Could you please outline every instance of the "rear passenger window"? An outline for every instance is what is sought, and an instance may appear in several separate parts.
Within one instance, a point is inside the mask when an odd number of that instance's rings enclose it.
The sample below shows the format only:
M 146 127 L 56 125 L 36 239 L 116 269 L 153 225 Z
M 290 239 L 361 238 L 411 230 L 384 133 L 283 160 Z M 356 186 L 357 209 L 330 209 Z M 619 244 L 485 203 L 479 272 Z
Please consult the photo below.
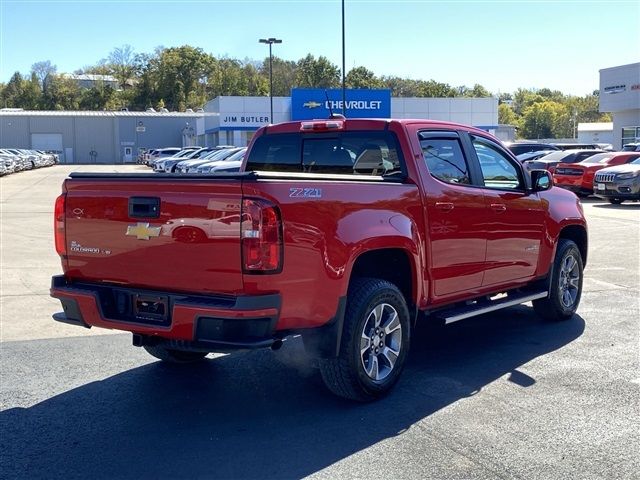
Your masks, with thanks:
M 468 166 L 465 158 L 458 138 L 446 138 L 428 137 L 422 138 L 420 142 L 424 159 L 431 175 L 444 182 L 456 184 L 471 184 Z
M 326 174 L 348 174 L 386 176 L 403 175 L 404 166 L 394 134 L 386 131 L 360 131 L 356 132 L 339 132 L 327 134 L 277 134 L 265 135 L 258 138 L 252 148 L 247 161 L 246 171 L 261 171 L 297 172 Z

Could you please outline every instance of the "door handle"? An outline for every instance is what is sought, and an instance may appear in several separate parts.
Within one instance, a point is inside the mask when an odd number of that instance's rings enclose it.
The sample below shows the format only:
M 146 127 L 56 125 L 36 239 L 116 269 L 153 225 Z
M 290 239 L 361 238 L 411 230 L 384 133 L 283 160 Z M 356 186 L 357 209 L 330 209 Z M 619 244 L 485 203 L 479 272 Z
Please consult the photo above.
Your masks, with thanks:
M 454 204 L 453 203 L 445 202 L 436 202 L 435 204 L 436 208 L 437 208 L 446 212 L 453 210 L 454 206 Z
M 506 211 L 506 206 L 503 204 L 491 204 L 491 209 L 498 213 L 500 213 Z
M 160 198 L 156 197 L 130 197 L 128 205 L 128 209 L 129 217 L 136 218 L 159 218 L 160 214 Z

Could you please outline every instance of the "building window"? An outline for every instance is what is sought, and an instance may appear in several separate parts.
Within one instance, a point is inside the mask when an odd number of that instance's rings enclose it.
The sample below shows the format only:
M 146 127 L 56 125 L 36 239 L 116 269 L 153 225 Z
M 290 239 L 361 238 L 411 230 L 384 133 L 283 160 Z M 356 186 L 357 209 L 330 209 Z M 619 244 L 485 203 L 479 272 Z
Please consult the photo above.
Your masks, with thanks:
M 629 127 L 622 127 L 622 146 L 629 143 L 634 143 L 640 141 L 640 126 L 633 126 Z

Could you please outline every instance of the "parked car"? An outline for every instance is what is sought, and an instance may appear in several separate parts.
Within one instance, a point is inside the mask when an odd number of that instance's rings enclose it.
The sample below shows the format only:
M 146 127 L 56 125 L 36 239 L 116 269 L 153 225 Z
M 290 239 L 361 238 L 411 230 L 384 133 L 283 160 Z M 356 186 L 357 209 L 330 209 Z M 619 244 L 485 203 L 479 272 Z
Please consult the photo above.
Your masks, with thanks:
M 180 162 L 176 167 L 176 172 L 183 173 L 196 173 L 197 167 L 205 163 L 208 163 L 215 160 L 221 160 L 231 155 L 238 150 L 237 146 L 232 148 L 218 148 L 198 158 L 194 158 Z
M 224 149 L 214 149 L 214 150 L 207 152 L 198 158 L 193 159 L 187 158 L 176 164 L 175 171 L 177 173 L 187 173 L 188 167 L 186 166 L 193 162 L 208 162 L 211 158 L 215 158 L 217 156 L 221 154 Z
M 243 148 L 230 150 L 232 154 L 217 157 L 211 161 L 195 167 L 195 172 L 198 173 L 206 174 L 210 173 L 220 166 L 227 166 L 231 168 L 238 167 L 235 171 L 239 171 L 240 166 L 246 152 L 247 148 Z
M 226 162 L 232 161 L 232 159 L 242 158 L 246 148 L 232 148 L 225 150 L 223 155 L 219 155 L 210 159 L 210 160 L 203 163 L 193 165 L 189 167 L 189 173 L 207 173 L 211 172 L 211 168 Z
M 595 143 L 552 143 L 552 145 L 561 150 L 579 150 L 596 149 L 601 150 L 599 144 Z
M 536 151 L 533 151 L 520 154 L 516 156 L 519 161 L 526 165 L 528 161 L 529 162 L 536 160 L 545 156 L 558 150 L 540 150 Z
M 593 155 L 579 163 L 567 164 L 558 165 L 553 174 L 554 184 L 560 187 L 570 190 L 579 195 L 587 196 L 595 192 L 593 191 L 594 177 L 596 172 L 605 168 L 629 163 L 640 157 L 640 152 L 636 153 L 630 152 L 607 152 Z
M 214 148 L 205 147 L 201 147 L 200 149 L 194 150 L 188 154 L 181 158 L 173 159 L 167 159 L 163 162 L 164 164 L 164 173 L 170 173 L 177 172 L 177 165 L 184 161 L 200 159 L 202 157 L 214 151 Z
M 8 155 L 0 154 L 0 166 L 2 166 L 3 171 L 3 175 L 13 173 L 17 170 L 17 161 L 15 157 Z
M 626 200 L 640 200 L 640 158 L 636 158 L 633 162 L 617 166 L 605 168 L 595 174 L 593 188 L 595 196 L 608 200 L 611 204 L 620 204 Z
M 149 154 L 146 160 L 147 165 L 153 166 L 156 161 L 162 158 L 169 157 L 174 155 L 178 153 L 184 149 L 177 147 L 166 147 L 168 148 L 163 148 L 152 150 Z
M 537 160 L 528 162 L 527 169 L 546 169 L 552 173 L 557 165 L 563 163 L 571 164 L 572 163 L 579 163 L 591 156 L 601 153 L 606 153 L 601 150 L 571 150 L 569 151 L 559 151 L 553 152 Z
M 1 149 L 0 152 L 1 155 L 9 156 L 13 158 L 15 162 L 15 171 L 21 171 L 31 169 L 33 165 L 30 160 L 29 156 L 23 154 L 14 149 Z
M 171 161 L 175 159 L 181 159 L 186 158 L 193 152 L 200 149 L 202 147 L 187 147 L 172 155 L 159 157 L 151 161 L 150 166 L 152 166 L 153 170 L 157 172 L 164 172 L 165 164 L 167 161 Z
M 560 149 L 551 144 L 546 143 L 523 141 L 519 141 L 517 142 L 504 142 L 504 144 L 513 154 L 517 156 L 526 153 L 530 152 L 534 152 L 543 150 L 552 151 L 558 150 Z
M 623 146 L 622 151 L 628 151 L 635 152 L 640 151 L 640 143 L 628 143 Z

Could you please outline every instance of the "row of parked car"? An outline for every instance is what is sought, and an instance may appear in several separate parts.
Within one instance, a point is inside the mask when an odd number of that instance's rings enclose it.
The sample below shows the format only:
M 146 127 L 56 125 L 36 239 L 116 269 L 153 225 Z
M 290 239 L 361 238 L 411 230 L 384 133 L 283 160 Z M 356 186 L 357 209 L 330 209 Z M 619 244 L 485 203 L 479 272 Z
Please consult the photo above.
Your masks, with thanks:
M 596 195 L 618 205 L 626 200 L 640 200 L 640 144 L 628 144 L 618 153 L 603 145 L 581 144 L 551 144 L 531 142 L 516 142 L 505 144 L 529 170 L 538 169 L 547 169 L 553 176 L 555 185 L 572 191 L 580 196 Z M 151 150 L 143 155 L 139 161 L 153 168 L 154 172 L 163 173 L 205 174 L 239 171 L 247 148 L 224 145 L 214 147 L 173 147 Z
M 31 169 L 54 165 L 59 162 L 59 158 L 57 154 L 37 150 L 33 150 L 6 148 L 0 149 L 0 176 Z
M 227 145 L 221 145 L 214 147 L 186 147 L 181 149 L 173 147 L 151 150 L 141 158 L 141 162 L 153 168 L 154 172 L 163 173 L 174 173 L 207 174 L 226 172 L 239 172 L 247 148 Z
M 572 191 L 582 197 L 593 195 L 605 199 L 614 204 L 619 204 L 626 200 L 640 200 L 640 143 L 626 144 L 621 152 L 603 150 L 596 145 L 564 144 L 548 144 L 529 142 L 517 142 L 507 145 L 520 161 L 529 169 L 547 169 L 553 176 L 555 185 Z

